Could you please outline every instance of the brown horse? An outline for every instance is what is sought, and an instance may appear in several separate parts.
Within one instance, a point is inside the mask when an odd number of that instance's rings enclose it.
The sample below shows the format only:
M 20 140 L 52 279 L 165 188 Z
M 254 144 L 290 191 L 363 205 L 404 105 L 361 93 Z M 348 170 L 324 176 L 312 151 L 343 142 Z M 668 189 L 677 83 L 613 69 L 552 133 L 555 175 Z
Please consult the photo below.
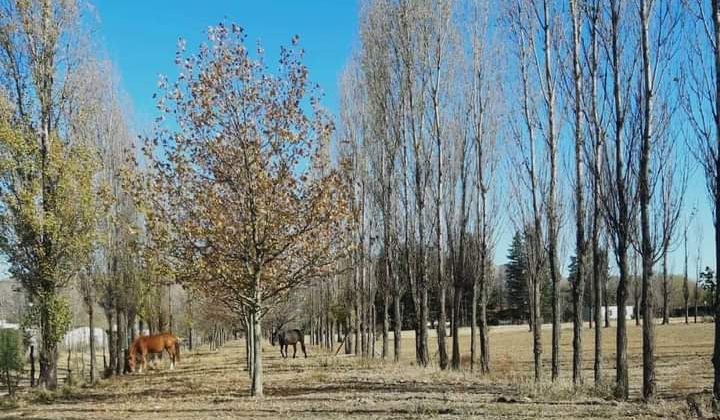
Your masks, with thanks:
M 170 333 L 166 332 L 157 335 L 141 336 L 137 337 L 133 342 L 129 350 L 128 363 L 131 371 L 135 372 L 136 359 L 139 355 L 141 359 L 141 365 L 138 372 L 141 373 L 146 367 L 146 358 L 148 353 L 162 353 L 164 349 L 168 352 L 171 362 L 171 369 L 174 369 L 176 361 L 179 361 L 180 351 L 180 343 L 179 339 Z

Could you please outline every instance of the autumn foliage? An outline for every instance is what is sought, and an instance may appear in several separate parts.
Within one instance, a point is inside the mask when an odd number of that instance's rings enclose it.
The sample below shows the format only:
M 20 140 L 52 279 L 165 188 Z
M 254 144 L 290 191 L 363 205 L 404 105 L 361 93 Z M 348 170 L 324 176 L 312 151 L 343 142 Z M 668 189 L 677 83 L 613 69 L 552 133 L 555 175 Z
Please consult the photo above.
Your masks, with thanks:
M 329 275 L 343 250 L 336 239 L 346 226 L 347 206 L 341 170 L 331 166 L 328 150 L 334 123 L 320 106 L 320 92 L 310 84 L 297 37 L 292 40 L 292 45 L 281 49 L 278 69 L 270 70 L 261 47 L 252 51 L 245 46 L 246 37 L 240 26 L 221 24 L 209 29 L 209 42 L 201 45 L 196 53 L 188 53 L 181 39 L 176 57 L 180 72 L 175 82 L 162 79 L 157 105 L 162 114 L 155 135 L 147 139 L 142 150 L 150 166 L 139 199 L 147 209 L 154 246 L 163 247 L 179 278 L 227 307 L 259 330 L 259 321 L 275 300 L 293 287 Z M 253 394 L 262 395 L 262 366 L 253 362 L 253 376 L 259 375 L 259 382 L 253 381 Z

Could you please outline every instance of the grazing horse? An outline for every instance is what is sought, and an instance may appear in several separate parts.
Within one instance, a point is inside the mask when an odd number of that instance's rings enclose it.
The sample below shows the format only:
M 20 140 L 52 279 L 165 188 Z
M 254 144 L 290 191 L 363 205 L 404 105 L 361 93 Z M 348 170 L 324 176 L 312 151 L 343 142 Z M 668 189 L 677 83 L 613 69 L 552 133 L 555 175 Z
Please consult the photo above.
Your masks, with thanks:
M 292 358 L 296 357 L 297 348 L 296 346 L 299 341 L 303 353 L 306 359 L 307 356 L 304 340 L 304 335 L 300 329 L 293 329 L 291 330 L 277 330 L 272 333 L 271 344 L 274 346 L 276 342 L 279 342 L 281 354 L 284 358 L 288 358 L 287 348 L 288 350 L 288 345 L 293 345 L 294 352 Z
M 171 369 L 174 369 L 176 361 L 179 361 L 180 351 L 180 343 L 179 339 L 170 333 L 167 332 L 156 335 L 140 336 L 133 341 L 129 351 L 128 364 L 131 371 L 135 372 L 136 358 L 139 356 L 141 360 L 141 365 L 138 373 L 141 373 L 146 367 L 146 358 L 148 353 L 161 354 L 165 349 L 168 353 L 171 361 Z

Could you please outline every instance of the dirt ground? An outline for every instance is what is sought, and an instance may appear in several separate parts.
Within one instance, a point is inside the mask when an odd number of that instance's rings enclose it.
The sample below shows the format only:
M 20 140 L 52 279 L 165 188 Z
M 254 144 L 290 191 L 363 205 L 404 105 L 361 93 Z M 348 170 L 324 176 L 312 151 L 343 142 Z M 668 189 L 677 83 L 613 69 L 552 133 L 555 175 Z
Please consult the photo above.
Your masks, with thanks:
M 309 359 L 281 359 L 278 350 L 267 344 L 264 351 L 266 398 L 256 399 L 248 396 L 249 380 L 244 368 L 244 342 L 230 342 L 220 351 L 210 352 L 206 349 L 184 353 L 177 369 L 169 371 L 166 358 L 147 374 L 126 376 L 103 381 L 95 387 L 64 388 L 54 394 L 36 392 L 22 395 L 16 403 L 5 402 L 0 410 L 0 418 L 65 419 L 138 419 L 293 418 L 311 419 L 380 418 L 491 418 L 514 419 L 537 418 L 687 418 L 692 416 L 685 398 L 690 394 L 710 390 L 712 370 L 710 358 L 712 350 L 713 324 L 677 324 L 656 327 L 658 401 L 648 405 L 638 400 L 641 382 L 641 329 L 631 324 L 628 347 L 631 379 L 631 402 L 617 402 L 609 398 L 612 389 L 573 388 L 570 384 L 572 331 L 566 328 L 562 335 L 562 379 L 556 384 L 534 384 L 531 377 L 531 336 L 524 327 L 497 327 L 491 333 L 491 374 L 483 377 L 464 368 L 462 372 L 442 372 L 434 366 L 424 369 L 414 366 L 414 339 L 411 333 L 404 334 L 402 360 L 399 364 L 377 360 L 364 361 L 350 356 L 336 356 L 309 346 Z M 606 382 L 613 383 L 615 328 L 603 329 Z M 585 328 L 584 342 L 585 376 L 588 383 L 592 383 L 593 331 Z M 545 325 L 545 371 L 549 382 L 550 334 Z M 464 354 L 468 352 L 469 342 L 468 330 L 459 333 Z M 434 352 L 437 348 L 434 335 L 430 343 Z

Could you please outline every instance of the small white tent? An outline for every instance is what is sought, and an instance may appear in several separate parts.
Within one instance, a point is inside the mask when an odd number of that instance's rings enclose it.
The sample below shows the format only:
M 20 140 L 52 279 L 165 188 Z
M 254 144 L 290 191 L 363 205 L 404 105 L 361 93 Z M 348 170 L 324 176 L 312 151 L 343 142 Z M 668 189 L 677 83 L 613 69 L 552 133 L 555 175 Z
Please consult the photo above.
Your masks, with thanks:
M 63 340 L 63 346 L 74 349 L 83 348 L 89 346 L 90 336 L 90 327 L 79 327 L 67 332 Z M 93 334 L 95 338 L 96 348 L 100 351 L 103 349 L 107 341 L 105 332 L 100 328 L 93 328 Z

